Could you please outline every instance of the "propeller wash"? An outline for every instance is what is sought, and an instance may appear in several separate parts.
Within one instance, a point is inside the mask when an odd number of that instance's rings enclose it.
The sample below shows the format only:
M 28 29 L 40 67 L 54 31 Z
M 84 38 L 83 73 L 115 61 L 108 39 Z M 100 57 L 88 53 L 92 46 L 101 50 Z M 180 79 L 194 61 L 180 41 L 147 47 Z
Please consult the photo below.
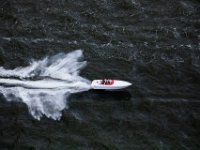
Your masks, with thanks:
M 67 99 L 72 93 L 76 93 L 89 90 L 91 85 L 90 81 L 80 76 L 79 77 L 80 70 L 86 66 L 87 62 L 81 60 L 83 57 L 83 53 L 80 49 L 67 54 L 61 53 L 51 57 L 47 57 L 42 60 L 38 61 L 32 61 L 29 66 L 25 67 L 19 67 L 12 70 L 7 70 L 0 66 L 0 93 L 3 94 L 7 101 L 21 101 L 27 104 L 28 108 L 30 112 L 33 117 L 39 120 L 44 115 L 49 118 L 57 120 L 61 119 L 62 111 L 69 106 L 67 106 Z M 33 79 L 38 79 L 34 81 Z

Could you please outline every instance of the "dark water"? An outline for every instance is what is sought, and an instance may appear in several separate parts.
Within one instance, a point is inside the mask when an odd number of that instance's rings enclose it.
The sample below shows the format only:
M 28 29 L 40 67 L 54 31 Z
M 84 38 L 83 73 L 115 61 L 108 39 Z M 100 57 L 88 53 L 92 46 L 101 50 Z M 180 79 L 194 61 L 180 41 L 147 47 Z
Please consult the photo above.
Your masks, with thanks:
M 44 117 L 39 122 L 30 115 L 25 104 L 18 102 L 7 102 L 4 97 L 0 94 L 0 149 L 5 150 L 10 149 L 29 150 L 43 150 L 47 149 L 54 150 L 78 149 L 91 150 L 95 149 L 104 150 L 167 150 L 173 149 L 178 150 L 198 150 L 200 146 L 200 71 L 200 1 L 196 0 L 140 0 L 78 0 L 74 1 L 64 0 L 1 0 L 0 5 L 0 66 L 10 69 L 21 66 L 27 66 L 31 59 L 38 59 L 61 52 L 68 52 L 78 49 L 83 49 L 85 58 L 89 62 L 87 67 L 81 72 L 82 76 L 91 80 L 104 77 L 126 80 L 134 84 L 133 86 L 120 92 L 90 91 L 72 95 L 69 100 L 69 109 L 65 109 L 60 122 Z

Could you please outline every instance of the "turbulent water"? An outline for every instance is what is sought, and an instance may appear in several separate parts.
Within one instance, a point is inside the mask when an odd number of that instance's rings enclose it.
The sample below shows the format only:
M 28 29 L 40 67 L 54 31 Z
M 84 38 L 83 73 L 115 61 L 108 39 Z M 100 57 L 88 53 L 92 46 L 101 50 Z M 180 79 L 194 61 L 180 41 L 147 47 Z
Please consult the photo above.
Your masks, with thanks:
M 64 149 L 109 150 L 198 150 L 200 146 L 199 142 L 200 138 L 200 46 L 200 4 L 199 0 L 93 0 L 2 0 L 0 4 L 0 89 L 0 149 L 16 149 L 25 150 L 29 149 L 42 150 L 48 149 L 57 150 Z M 115 92 L 88 90 L 91 79 L 110 78 L 125 80 L 132 83 L 132 86 L 124 90 Z
M 61 115 L 61 111 L 67 107 L 67 103 L 66 99 L 71 93 L 75 93 L 88 90 L 90 89 L 90 82 L 83 78 L 79 76 L 79 72 L 81 68 L 83 68 L 86 64 L 86 62 L 82 62 L 78 61 L 82 56 L 82 50 L 78 50 L 68 54 L 59 54 L 49 58 L 46 58 L 40 61 L 34 61 L 27 67 L 20 67 L 13 70 L 7 70 L 2 67 L 0 69 L 0 84 L 6 85 L 4 86 L 0 86 L 0 92 L 5 96 L 7 100 L 12 101 L 18 101 L 19 97 L 23 102 L 27 104 L 30 112 L 36 119 L 40 119 L 44 115 L 51 118 L 56 119 L 60 119 Z M 35 80 L 30 80 L 30 78 L 39 78 L 43 77 L 43 79 Z M 20 79 L 12 79 L 12 77 L 17 77 Z M 12 87 L 4 87 L 6 86 L 10 86 Z M 1 77 L 7 77 L 5 78 Z

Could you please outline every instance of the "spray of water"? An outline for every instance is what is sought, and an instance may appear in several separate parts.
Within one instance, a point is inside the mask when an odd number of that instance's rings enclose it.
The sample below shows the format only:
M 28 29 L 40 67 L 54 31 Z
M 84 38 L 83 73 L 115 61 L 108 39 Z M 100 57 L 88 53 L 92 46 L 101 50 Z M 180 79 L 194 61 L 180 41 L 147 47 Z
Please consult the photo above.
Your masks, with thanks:
M 21 101 L 27 104 L 28 108 L 30 112 L 33 117 L 39 120 L 44 115 L 48 117 L 56 120 L 60 119 L 62 114 L 62 110 L 68 107 L 67 104 L 67 99 L 70 94 L 90 90 L 90 81 L 78 75 L 82 68 L 86 66 L 87 62 L 80 60 L 83 58 L 83 54 L 81 50 L 77 50 L 67 54 L 61 53 L 51 57 L 47 57 L 42 60 L 38 61 L 32 61 L 29 66 L 25 67 L 19 67 L 13 70 L 7 70 L 0 66 L 0 91 L 8 101 Z

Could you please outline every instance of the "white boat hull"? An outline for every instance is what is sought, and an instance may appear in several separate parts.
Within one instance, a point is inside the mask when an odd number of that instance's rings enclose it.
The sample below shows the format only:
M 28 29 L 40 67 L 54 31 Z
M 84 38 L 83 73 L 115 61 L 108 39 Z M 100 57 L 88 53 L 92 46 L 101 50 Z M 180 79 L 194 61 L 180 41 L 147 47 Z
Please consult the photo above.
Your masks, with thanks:
M 116 80 L 114 80 L 113 84 L 109 85 L 103 84 L 101 84 L 102 80 L 93 80 L 91 86 L 92 89 L 96 89 L 109 90 L 117 90 L 125 88 L 132 85 L 132 84 L 126 81 Z

